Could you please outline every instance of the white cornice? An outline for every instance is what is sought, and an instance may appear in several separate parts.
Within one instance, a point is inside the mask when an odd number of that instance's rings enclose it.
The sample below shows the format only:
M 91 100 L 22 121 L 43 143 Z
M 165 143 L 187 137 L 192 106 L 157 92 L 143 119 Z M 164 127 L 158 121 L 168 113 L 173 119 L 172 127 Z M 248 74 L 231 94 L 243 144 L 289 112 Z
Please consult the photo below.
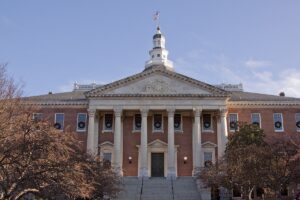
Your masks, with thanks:
M 285 107 L 300 108 L 300 101 L 228 101 L 227 104 L 228 108 L 263 108 L 280 107 Z

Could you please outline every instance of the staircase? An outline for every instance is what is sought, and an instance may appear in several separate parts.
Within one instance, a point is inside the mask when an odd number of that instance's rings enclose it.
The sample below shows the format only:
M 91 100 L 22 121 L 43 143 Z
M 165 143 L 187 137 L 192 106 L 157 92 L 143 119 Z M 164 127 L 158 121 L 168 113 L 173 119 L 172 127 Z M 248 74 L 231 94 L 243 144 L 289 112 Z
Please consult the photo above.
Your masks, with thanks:
M 197 190 L 196 184 L 195 180 L 191 177 L 180 177 L 175 180 L 168 180 L 165 178 L 153 178 L 145 179 L 141 180 L 136 177 L 123 177 L 124 190 L 120 194 L 118 199 L 121 200 L 201 200 L 200 195 Z

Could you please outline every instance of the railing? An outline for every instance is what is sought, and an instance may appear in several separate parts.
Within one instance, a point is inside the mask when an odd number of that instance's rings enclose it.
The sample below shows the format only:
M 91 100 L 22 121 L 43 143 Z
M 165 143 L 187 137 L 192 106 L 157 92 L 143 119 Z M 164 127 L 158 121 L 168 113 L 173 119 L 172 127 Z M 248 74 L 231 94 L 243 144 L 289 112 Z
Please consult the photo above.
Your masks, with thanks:
M 143 175 L 142 177 L 142 182 L 140 192 L 140 196 L 139 200 L 142 200 L 143 188 Z

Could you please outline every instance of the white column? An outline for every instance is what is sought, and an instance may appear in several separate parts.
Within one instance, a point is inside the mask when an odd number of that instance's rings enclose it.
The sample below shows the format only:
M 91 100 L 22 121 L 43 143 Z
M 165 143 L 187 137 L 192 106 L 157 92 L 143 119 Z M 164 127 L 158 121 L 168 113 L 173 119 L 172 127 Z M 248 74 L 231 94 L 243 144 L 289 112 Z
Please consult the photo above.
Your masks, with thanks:
M 122 109 L 120 108 L 115 108 L 114 111 L 115 120 L 114 137 L 114 166 L 117 171 L 117 172 L 121 174 L 122 172 L 121 165 L 122 167 L 121 154 L 121 121 Z
M 140 162 L 139 177 L 148 177 L 148 158 L 147 137 L 147 123 L 148 113 L 148 109 L 141 109 L 142 122 L 141 127 L 141 136 L 140 155 Z
M 176 177 L 175 164 L 175 147 L 174 130 L 174 114 L 175 110 L 174 108 L 170 108 L 167 110 L 168 114 L 168 167 L 167 178 L 172 179 Z
M 95 116 L 96 110 L 94 109 L 88 109 L 89 120 L 88 129 L 87 146 L 87 152 L 93 155 L 96 155 L 97 153 L 97 151 L 94 145 L 95 137 Z
M 195 155 L 194 166 L 193 174 L 195 175 L 199 173 L 200 172 L 202 157 L 202 150 L 201 133 L 201 116 L 202 110 L 198 108 L 196 109 L 194 109 L 194 132 L 195 146 L 194 151 Z
M 94 119 L 94 147 L 96 154 L 100 153 L 98 152 L 99 146 L 99 115 L 96 111 Z
M 223 139 L 222 135 L 221 122 L 221 118 L 219 112 L 216 117 L 217 123 L 217 137 L 218 153 L 218 159 L 222 157 L 223 153 L 223 144 L 222 137 Z
M 227 110 L 226 109 L 222 109 L 221 111 L 220 109 L 220 113 L 221 129 L 221 139 L 220 137 L 222 144 L 222 151 L 221 149 L 222 155 L 223 155 L 225 151 L 226 146 L 228 139 L 227 121 L 226 117 L 227 113 Z

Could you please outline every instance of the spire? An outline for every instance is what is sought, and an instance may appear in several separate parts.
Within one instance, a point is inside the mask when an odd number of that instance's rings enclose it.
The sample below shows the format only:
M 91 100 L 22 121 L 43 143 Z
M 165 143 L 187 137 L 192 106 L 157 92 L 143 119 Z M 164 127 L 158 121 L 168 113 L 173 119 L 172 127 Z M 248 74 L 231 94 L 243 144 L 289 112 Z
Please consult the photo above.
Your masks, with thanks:
M 163 66 L 167 68 L 169 70 L 173 71 L 173 65 L 172 61 L 168 60 L 168 50 L 165 49 L 165 36 L 162 34 L 159 26 L 157 26 L 156 32 L 153 36 L 153 49 L 149 51 L 150 58 L 151 59 L 146 62 L 145 69 L 156 66 Z

